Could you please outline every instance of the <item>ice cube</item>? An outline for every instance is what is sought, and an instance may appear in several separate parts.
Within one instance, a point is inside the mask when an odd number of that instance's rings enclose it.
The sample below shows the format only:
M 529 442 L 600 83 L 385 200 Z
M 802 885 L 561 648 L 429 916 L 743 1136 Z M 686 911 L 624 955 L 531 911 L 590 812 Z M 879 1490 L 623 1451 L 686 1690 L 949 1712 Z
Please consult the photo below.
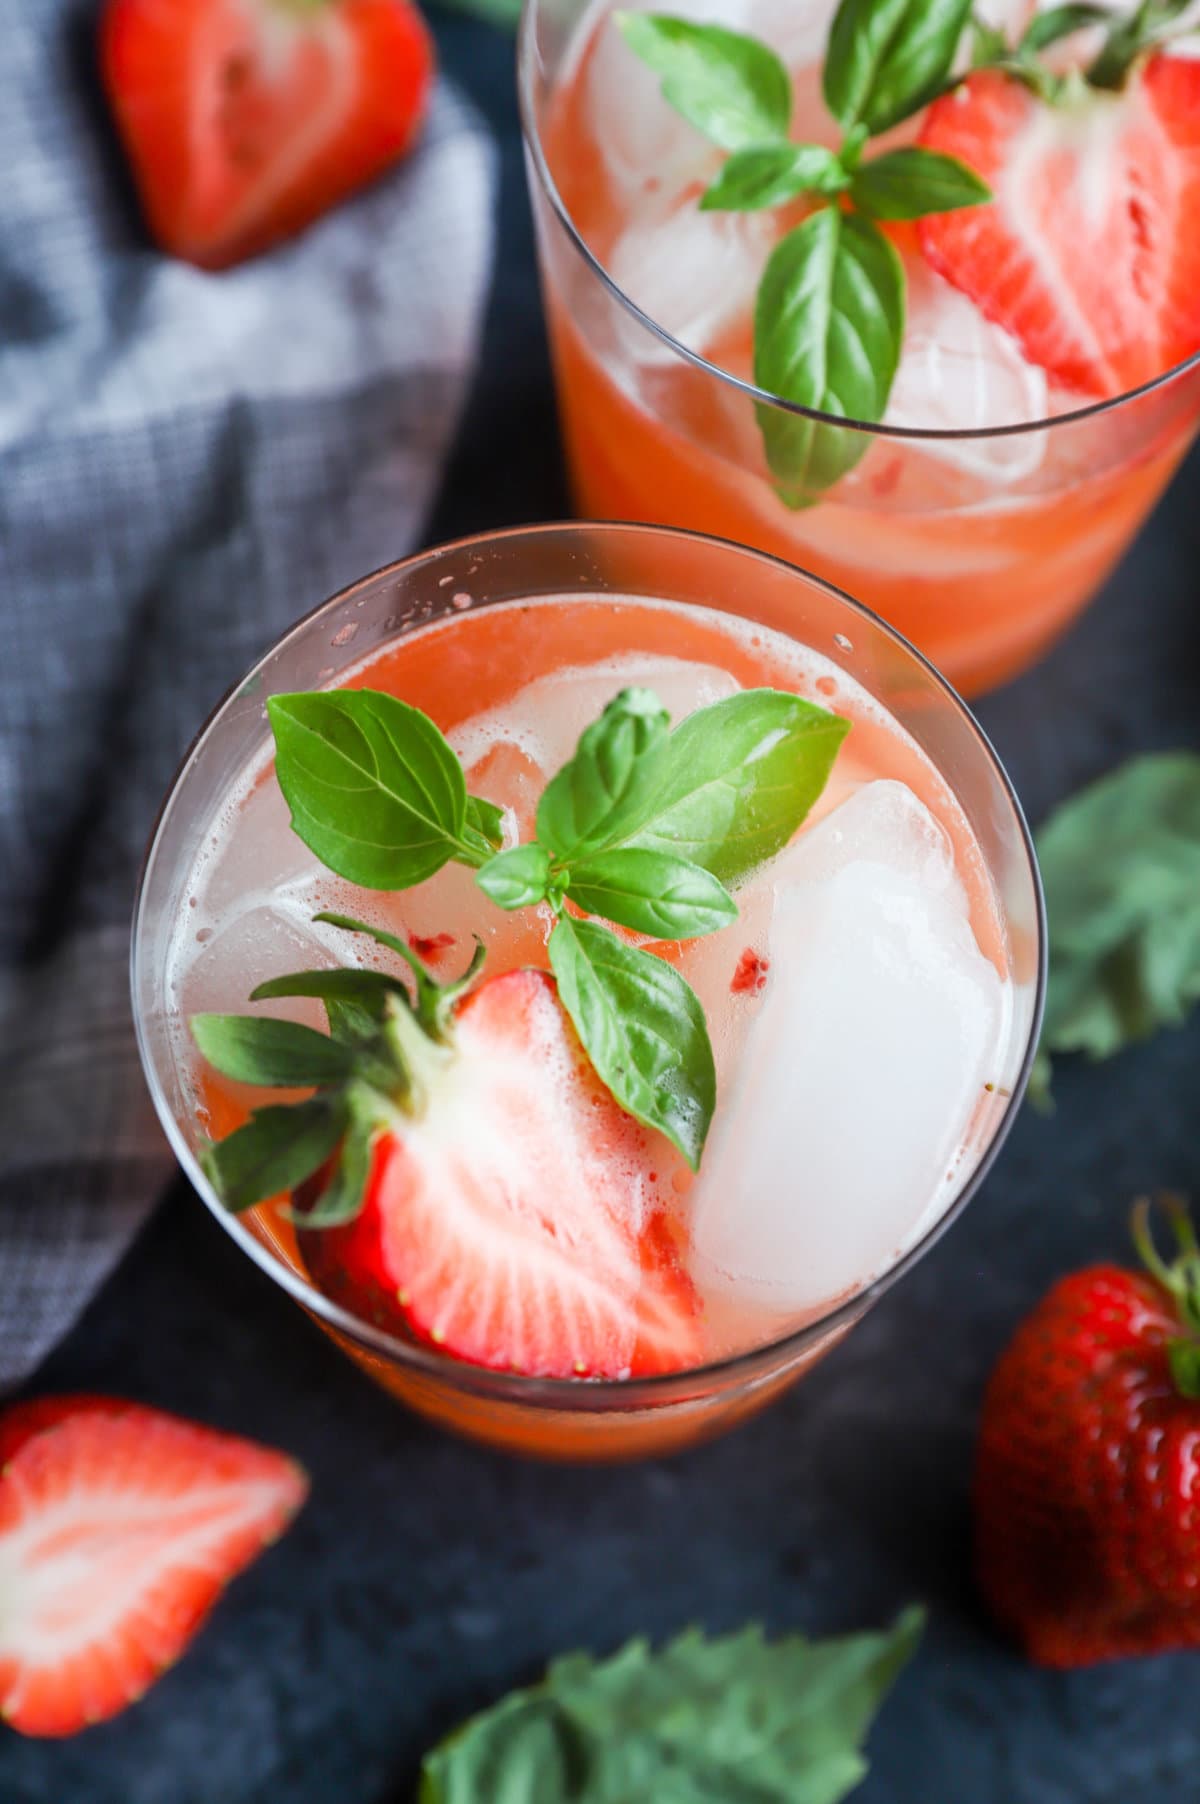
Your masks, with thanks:
M 660 79 L 625 42 L 610 12 L 606 12 L 597 25 L 584 79 L 587 119 L 610 177 L 625 191 L 662 191 L 673 194 L 693 179 L 709 179 L 721 163 L 722 154 L 663 98 Z M 718 0 L 689 0 L 685 15 L 695 23 L 719 23 L 738 30 L 737 1 Z M 656 0 L 636 0 L 625 10 L 656 11 Z
M 468 769 L 481 764 L 498 746 L 512 746 L 537 768 L 542 784 L 571 757 L 581 734 L 620 690 L 635 686 L 653 689 L 676 723 L 690 712 L 737 692 L 738 683 L 725 669 L 689 660 L 646 653 L 630 653 L 584 665 L 567 667 L 526 685 L 504 704 L 473 717 L 449 733 L 450 741 Z M 508 799 L 483 788 L 483 794 L 502 803 Z
M 791 71 L 797 71 L 823 62 L 830 26 L 837 10 L 838 0 L 739 0 L 737 25 L 733 28 L 760 38 L 774 49 Z M 808 117 L 801 114 L 807 139 Z
M 1012 336 L 986 319 L 975 303 L 932 270 L 919 256 L 907 259 L 907 322 L 902 354 L 885 415 L 885 424 L 916 429 L 979 431 L 1045 419 L 1050 412 L 1046 372 L 1026 360 Z M 965 474 L 1008 485 L 1033 475 L 1045 457 L 1047 433 L 1033 432 L 1009 437 L 921 442 L 920 453 L 952 464 Z
M 877 1275 L 947 1206 L 970 1161 L 958 1159 L 985 1083 L 995 1078 L 1006 1018 L 1007 986 L 978 948 L 944 831 L 906 785 L 872 781 L 803 837 L 775 867 L 767 986 L 717 1113 L 693 1197 L 691 1234 L 695 1270 L 703 1283 L 765 1309 L 804 1312 L 840 1298 Z
M 609 273 L 620 288 L 648 317 L 691 351 L 704 354 L 719 336 L 752 316 L 758 284 L 779 228 L 770 212 L 703 212 L 692 195 L 680 201 L 645 208 L 633 217 L 616 240 L 608 260 Z M 672 359 L 675 354 L 642 329 L 625 339 L 635 360 L 643 363 Z

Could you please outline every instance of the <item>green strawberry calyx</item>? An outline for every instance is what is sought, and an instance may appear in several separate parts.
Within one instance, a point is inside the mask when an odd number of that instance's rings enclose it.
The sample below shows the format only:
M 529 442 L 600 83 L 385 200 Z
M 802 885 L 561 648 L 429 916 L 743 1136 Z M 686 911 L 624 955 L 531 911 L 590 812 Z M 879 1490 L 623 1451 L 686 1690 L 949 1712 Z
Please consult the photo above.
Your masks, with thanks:
M 1157 1250 L 1152 1223 L 1152 1202 L 1145 1197 L 1135 1205 L 1131 1225 L 1132 1240 L 1145 1267 L 1173 1301 L 1184 1333 L 1168 1342 L 1166 1351 L 1176 1390 L 1187 1399 L 1200 1400 L 1200 1244 L 1185 1201 L 1169 1193 L 1158 1199 L 1158 1206 L 1167 1217 L 1179 1250 L 1176 1258 L 1168 1263 Z

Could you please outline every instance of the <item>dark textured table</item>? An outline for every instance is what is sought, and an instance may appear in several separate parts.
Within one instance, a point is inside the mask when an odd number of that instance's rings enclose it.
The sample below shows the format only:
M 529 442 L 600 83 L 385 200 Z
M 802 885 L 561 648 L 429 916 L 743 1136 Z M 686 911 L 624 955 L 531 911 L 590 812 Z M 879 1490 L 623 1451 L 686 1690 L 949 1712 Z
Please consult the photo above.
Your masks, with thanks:
M 135 1396 L 290 1448 L 313 1473 L 313 1499 L 285 1541 L 237 1583 L 187 1658 L 124 1718 L 63 1745 L 0 1739 L 0 1804 L 412 1804 L 420 1751 L 458 1720 L 574 1645 L 605 1651 L 636 1631 L 660 1637 L 692 1620 L 727 1629 L 752 1617 L 820 1632 L 882 1622 L 913 1597 L 932 1606 L 927 1641 L 872 1734 L 873 1773 L 856 1797 L 860 1804 L 1186 1804 L 1200 1797 L 1200 1658 L 1193 1654 L 1061 1677 L 1033 1671 L 995 1638 L 979 1611 L 968 1576 L 968 1485 L 974 1422 L 987 1369 L 1019 1314 L 1061 1270 L 1123 1249 L 1127 1203 L 1143 1187 L 1173 1186 L 1200 1196 L 1200 1020 L 1100 1069 L 1062 1068 L 1052 1120 L 1024 1112 L 994 1174 L 961 1223 L 839 1350 L 772 1411 L 722 1442 L 663 1463 L 596 1471 L 524 1465 L 441 1436 L 377 1393 L 245 1258 L 181 1183 L 72 1336 L 39 1375 L 36 1389 L 90 1388 Z M 1200 459 L 1191 459 L 1130 559 L 1080 626 L 1037 671 L 984 703 L 979 710 L 1035 822 L 1058 799 L 1134 750 L 1200 744 Z M 508 44 L 482 26 L 442 17 L 442 56 L 493 122 L 504 155 L 500 258 L 477 391 L 429 538 L 559 514 L 566 508 L 523 190 Z

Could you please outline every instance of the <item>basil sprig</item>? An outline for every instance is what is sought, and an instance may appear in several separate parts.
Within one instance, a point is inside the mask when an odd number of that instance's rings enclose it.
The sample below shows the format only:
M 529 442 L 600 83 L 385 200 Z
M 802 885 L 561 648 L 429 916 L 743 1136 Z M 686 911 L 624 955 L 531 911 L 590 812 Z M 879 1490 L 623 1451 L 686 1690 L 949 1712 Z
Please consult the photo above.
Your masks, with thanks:
M 618 937 L 605 922 L 658 939 L 679 940 L 719 931 L 737 918 L 729 888 L 787 844 L 824 786 L 850 723 L 793 694 L 767 689 L 744 691 L 690 715 L 672 732 L 668 714 L 651 690 L 631 688 L 619 693 L 582 735 L 572 758 L 548 783 L 537 808 L 535 840 L 493 853 L 501 815 L 492 802 L 468 796 L 464 771 L 448 741 L 421 711 L 371 690 L 276 696 L 268 706 L 276 744 L 276 773 L 297 833 L 323 863 L 350 880 L 375 889 L 405 890 L 454 860 L 474 869 L 480 889 L 501 908 L 547 907 L 556 918 L 548 946 L 560 997 L 600 1077 L 625 1110 L 672 1141 L 695 1169 L 715 1107 L 715 1066 L 701 1003 L 674 966 Z M 205 1155 L 210 1176 L 231 1207 L 239 1208 L 304 1182 L 342 1142 L 338 1173 L 310 1224 L 345 1220 L 359 1205 L 371 1135 L 401 1108 L 433 1056 L 445 1056 L 453 1004 L 476 976 L 483 952 L 452 985 L 437 984 L 404 940 L 347 916 L 325 913 L 317 919 L 373 938 L 408 967 L 402 975 L 351 969 L 299 972 L 260 983 L 251 1000 L 306 996 L 324 1002 L 331 1033 L 265 1017 L 197 1016 L 191 1024 L 199 1049 L 217 1068 L 240 1083 L 316 1089 L 297 1110 L 274 1104 Z
M 980 204 L 991 198 L 987 185 L 961 161 L 924 148 L 893 151 L 863 162 L 868 140 L 919 110 L 946 85 L 970 11 L 970 0 L 842 0 L 831 28 L 823 72 L 825 102 L 845 133 L 840 151 L 790 140 L 791 80 L 776 53 L 753 38 L 664 15 L 618 14 L 615 19 L 628 45 L 662 78 L 663 96 L 712 141 L 733 153 L 700 199 L 702 209 L 758 210 L 806 198 L 818 209 L 778 242 L 761 277 L 755 310 L 753 375 L 756 385 L 784 401 L 864 423 L 883 419 L 899 359 L 904 331 L 904 271 L 897 253 L 874 221 L 911 218 Z M 766 456 L 782 500 L 805 507 L 858 462 L 870 444 L 869 435 L 759 403 L 757 413 Z M 728 122 L 736 115 L 741 128 L 731 136 Z

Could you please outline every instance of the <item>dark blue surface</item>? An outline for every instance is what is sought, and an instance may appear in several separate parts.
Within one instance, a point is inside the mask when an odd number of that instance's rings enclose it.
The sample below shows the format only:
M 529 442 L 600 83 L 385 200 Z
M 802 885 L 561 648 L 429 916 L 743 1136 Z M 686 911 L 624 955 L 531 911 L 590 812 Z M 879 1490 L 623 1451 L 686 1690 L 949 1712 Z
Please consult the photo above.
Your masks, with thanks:
M 61 1746 L 0 1739 L 0 1804 L 411 1804 L 419 1752 L 453 1723 L 576 1644 L 606 1650 L 636 1631 L 661 1636 L 694 1619 L 719 1630 L 752 1618 L 819 1631 L 879 1623 L 915 1596 L 932 1605 L 929 1637 L 872 1736 L 873 1774 L 856 1796 L 860 1804 L 1185 1804 L 1200 1796 L 1200 1660 L 1194 1655 L 1060 1676 L 1034 1672 L 994 1636 L 974 1600 L 968 1570 L 968 1488 L 975 1413 L 988 1367 L 1020 1314 L 1063 1269 L 1122 1251 L 1130 1197 L 1155 1185 L 1200 1192 L 1200 1021 L 1099 1069 L 1062 1068 L 1054 1118 L 1023 1114 L 996 1171 L 961 1223 L 836 1353 L 769 1414 L 726 1440 L 668 1462 L 600 1471 L 529 1466 L 441 1437 L 374 1391 L 242 1255 L 181 1185 L 35 1388 L 90 1388 L 135 1396 L 290 1448 L 313 1473 L 313 1500 L 289 1536 L 234 1587 L 187 1658 L 126 1717 Z M 1200 743 L 1200 462 L 1193 458 L 1125 567 L 1075 632 L 1039 669 L 979 708 L 1032 816 L 1133 750 Z M 478 390 L 430 537 L 563 513 L 565 503 L 516 136 L 510 45 L 470 22 L 440 19 L 443 56 L 493 122 L 504 151 L 501 257 Z

